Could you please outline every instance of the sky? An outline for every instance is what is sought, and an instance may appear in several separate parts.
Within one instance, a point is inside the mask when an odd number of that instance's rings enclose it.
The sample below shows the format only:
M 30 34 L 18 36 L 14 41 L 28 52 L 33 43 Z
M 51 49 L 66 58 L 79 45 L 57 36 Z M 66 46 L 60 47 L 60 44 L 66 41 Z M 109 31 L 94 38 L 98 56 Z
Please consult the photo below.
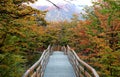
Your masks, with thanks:
M 75 6 L 73 6 L 68 8 L 68 7 L 62 7 L 62 10 L 58 10 L 57 8 L 52 9 L 54 10 L 49 10 L 49 12 L 47 12 L 46 19 L 53 19 L 53 13 L 57 14 L 55 16 L 54 14 L 54 19 L 58 19 L 58 20 L 62 18 L 65 19 L 65 17 L 70 19 L 70 17 L 71 17 L 73 13 L 78 13 L 83 12 L 82 9 L 87 5 L 88 6 L 92 6 L 92 4 L 91 0 L 49 0 L 52 2 L 58 6 L 58 7 L 62 5 L 63 6 L 66 4 L 70 4 Z M 48 1 L 46 0 L 38 0 L 33 4 L 28 4 L 34 8 L 41 10 L 40 7 L 41 7 L 44 6 L 42 7 L 46 6 L 50 7 L 54 7 L 54 5 Z M 64 14 L 68 13 L 67 14 L 67 15 Z M 49 9 L 48 7 L 47 9 Z
M 64 4 L 71 3 L 77 5 L 86 5 L 91 6 L 92 4 L 91 0 L 49 0 L 56 4 Z M 46 0 L 39 0 L 37 1 L 33 4 L 29 4 L 32 6 L 53 6 L 51 3 Z

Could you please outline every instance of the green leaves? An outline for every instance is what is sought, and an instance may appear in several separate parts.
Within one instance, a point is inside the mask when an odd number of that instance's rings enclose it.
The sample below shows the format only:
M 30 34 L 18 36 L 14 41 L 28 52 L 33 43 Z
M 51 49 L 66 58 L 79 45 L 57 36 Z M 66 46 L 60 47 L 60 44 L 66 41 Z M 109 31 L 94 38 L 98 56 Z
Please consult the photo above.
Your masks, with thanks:
M 99 11 L 103 14 L 105 14 L 111 12 L 110 10 L 105 8 L 106 9 L 102 9 Z
M 39 37 L 42 33 L 39 32 L 39 28 L 34 20 L 37 19 L 33 16 L 31 15 L 35 14 L 33 13 L 40 14 L 40 18 L 43 14 L 44 16 L 46 12 L 41 12 L 31 7 L 24 4 L 22 3 L 27 2 L 33 2 L 37 0 L 4 0 L 0 1 L 0 77 L 21 77 L 24 71 L 24 67 L 27 60 L 26 56 L 28 55 L 26 54 L 36 51 L 37 48 L 41 47 L 39 42 L 42 42 L 36 39 L 42 38 L 40 37 Z M 41 21 L 45 23 L 43 24 L 46 24 L 46 20 L 45 22 L 44 18 L 43 16 Z M 31 26 L 34 26 L 32 29 Z M 43 47 L 43 42 L 42 45 Z M 24 54 L 24 58 L 23 56 Z
M 22 73 L 23 71 L 24 73 L 21 63 L 23 63 L 27 60 L 24 60 L 22 56 L 9 53 L 5 53 L 7 54 L 0 54 L 0 59 L 1 57 L 0 64 L 0 72 L 1 72 L 0 76 L 6 77 L 10 76 L 8 77 L 20 77 Z M 20 70 L 17 70 L 18 69 Z M 16 73 L 17 73 L 17 74 L 16 75 Z

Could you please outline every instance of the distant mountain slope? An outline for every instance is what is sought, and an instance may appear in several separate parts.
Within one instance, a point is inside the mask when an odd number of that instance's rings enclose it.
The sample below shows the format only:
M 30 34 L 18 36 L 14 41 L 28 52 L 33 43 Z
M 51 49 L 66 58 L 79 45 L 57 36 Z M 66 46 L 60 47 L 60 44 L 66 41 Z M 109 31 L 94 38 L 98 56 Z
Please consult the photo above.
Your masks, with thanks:
M 41 10 L 45 11 L 43 10 L 48 10 L 48 12 L 46 16 L 46 20 L 51 21 L 57 21 L 70 20 L 71 19 L 73 14 L 81 14 L 79 13 L 84 11 L 82 10 L 84 6 L 85 7 L 87 5 L 80 5 L 78 6 L 74 4 L 64 4 L 62 5 L 56 5 L 60 7 L 60 9 L 58 9 L 54 6 L 36 6 L 37 9 Z M 82 20 L 82 18 L 80 17 L 78 18 Z

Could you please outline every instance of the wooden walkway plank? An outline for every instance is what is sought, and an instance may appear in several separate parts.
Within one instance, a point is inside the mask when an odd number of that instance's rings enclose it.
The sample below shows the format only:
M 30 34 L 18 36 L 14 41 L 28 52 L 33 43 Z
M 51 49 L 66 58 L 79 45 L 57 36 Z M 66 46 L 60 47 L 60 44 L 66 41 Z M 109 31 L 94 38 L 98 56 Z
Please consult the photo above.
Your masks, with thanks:
M 55 51 L 57 52 L 52 52 L 54 53 L 50 56 L 49 61 L 47 65 L 44 73 L 44 77 L 75 77 L 75 74 L 73 68 L 68 59 L 67 55 L 64 55 L 64 53 L 59 51 Z

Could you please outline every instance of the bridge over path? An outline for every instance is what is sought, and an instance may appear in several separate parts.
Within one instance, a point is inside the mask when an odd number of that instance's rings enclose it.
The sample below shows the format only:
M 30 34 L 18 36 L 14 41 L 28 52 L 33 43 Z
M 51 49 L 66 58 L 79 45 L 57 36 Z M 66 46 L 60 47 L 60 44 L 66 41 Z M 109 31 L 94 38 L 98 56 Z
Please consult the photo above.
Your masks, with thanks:
M 23 77 L 99 77 L 99 76 L 95 70 L 94 68 L 93 68 L 78 57 L 75 51 L 68 46 L 67 47 L 63 46 L 61 49 L 61 51 L 54 51 L 52 46 L 47 46 L 49 47 L 45 50 L 44 51 L 39 60 L 31 67 L 24 73 Z

